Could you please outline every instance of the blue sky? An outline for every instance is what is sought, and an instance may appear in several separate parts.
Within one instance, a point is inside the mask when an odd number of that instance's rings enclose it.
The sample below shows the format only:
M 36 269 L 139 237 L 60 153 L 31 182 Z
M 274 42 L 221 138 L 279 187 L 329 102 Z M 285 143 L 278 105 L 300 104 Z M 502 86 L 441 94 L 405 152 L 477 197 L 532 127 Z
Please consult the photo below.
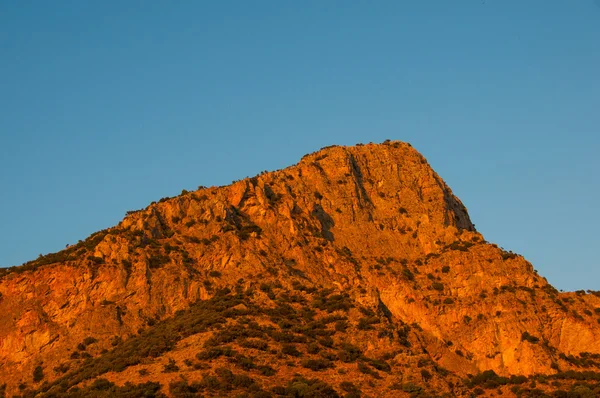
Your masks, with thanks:
M 0 248 L 0 266 L 16 265 L 84 238 L 94 231 L 117 224 L 125 212 L 200 185 L 223 185 L 247 176 L 292 165 L 304 154 L 332 144 L 350 145 L 389 139 L 408 141 L 422 153 L 468 207 L 472 220 L 488 240 L 522 254 L 559 289 L 600 289 L 600 269 L 596 250 L 600 245 L 599 173 L 600 165 L 600 2 L 592 0 L 334 1 L 225 1 L 213 2 L 105 1 L 64 1 L 0 2 Z

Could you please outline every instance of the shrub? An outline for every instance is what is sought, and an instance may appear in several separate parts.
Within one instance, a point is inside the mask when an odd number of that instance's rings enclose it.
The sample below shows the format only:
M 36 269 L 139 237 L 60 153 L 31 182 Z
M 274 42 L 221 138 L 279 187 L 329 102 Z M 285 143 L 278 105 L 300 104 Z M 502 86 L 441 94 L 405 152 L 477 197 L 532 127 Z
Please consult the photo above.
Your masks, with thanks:
M 171 357 L 168 362 L 163 368 L 162 373 L 168 373 L 177 372 L 179 371 L 179 367 L 176 364 L 175 359 L 174 361 Z
M 91 385 L 90 388 L 91 390 L 100 391 L 106 391 L 112 389 L 115 385 L 111 382 L 106 379 L 102 378 L 98 378 L 100 379 L 96 379 Z
M 85 397 L 113 397 L 117 398 L 134 397 L 158 397 L 163 395 L 159 393 L 162 384 L 151 382 L 135 385 L 131 383 L 127 383 L 123 386 L 119 387 L 105 379 L 98 379 L 89 386 L 75 391 L 71 395 L 69 392 L 68 396 Z
M 147 260 L 147 264 L 149 268 L 153 269 L 160 268 L 162 265 L 167 264 L 171 261 L 169 257 L 161 254 L 155 254 L 150 256 Z
M 53 368 L 54 372 L 57 374 L 62 374 L 66 373 L 69 369 L 69 365 L 65 363 L 63 363 Z
M 315 397 L 340 398 L 340 396 L 329 384 L 317 379 L 306 379 L 301 376 L 297 375 L 288 383 L 287 388 L 282 390 L 280 387 L 275 387 L 271 390 L 275 393 L 280 394 L 281 392 L 288 397 Z
M 96 343 L 98 340 L 96 338 L 92 337 L 87 337 L 83 340 L 83 344 L 87 345 L 85 346 L 90 345 Z
M 342 343 L 341 349 L 338 353 L 338 358 L 342 361 L 347 363 L 352 362 L 356 360 L 362 356 L 362 352 L 359 348 L 348 343 Z
M 192 385 L 188 385 L 188 382 L 184 380 L 174 381 L 169 384 L 169 391 L 172 396 L 176 398 L 184 398 L 196 396 L 196 394 L 200 389 L 200 385 L 197 383 L 193 383 Z
M 232 357 L 238 353 L 229 346 L 225 346 L 223 347 L 212 347 L 208 349 L 197 354 L 196 357 L 200 360 L 208 360 L 217 358 L 221 356 Z
M 340 320 L 335 322 L 335 330 L 341 332 L 345 332 L 348 327 L 348 324 L 346 320 Z
M 414 281 L 415 278 L 413 272 L 411 271 L 406 267 L 405 266 L 402 270 L 402 276 L 406 279 L 410 281 Z
M 372 330 L 375 328 L 371 325 L 374 324 L 379 323 L 379 319 L 376 317 L 362 317 L 364 318 L 360 318 L 357 327 L 360 330 Z
M 291 356 L 297 357 L 301 356 L 301 352 L 299 351 L 298 350 L 294 344 L 283 344 L 281 350 L 283 354 Z
M 325 291 L 320 293 L 313 301 L 313 308 L 325 310 L 329 313 L 340 310 L 347 312 L 353 305 L 348 295 L 344 293 L 345 294 L 335 294 L 329 295 L 327 291 Z
M 233 363 L 244 370 L 248 371 L 257 367 L 254 363 L 252 359 L 243 355 L 239 354 L 237 354 L 234 358 L 234 359 Z
M 367 360 L 372 367 L 378 370 L 388 373 L 392 370 L 391 366 L 388 363 L 383 360 L 375 359 L 367 359 Z
M 442 283 L 438 282 L 433 282 L 431 286 L 434 290 L 441 291 L 445 290 L 444 289 L 444 285 Z
M 252 378 L 246 375 L 242 374 L 236 374 L 232 376 L 234 377 L 231 381 L 234 387 L 241 388 L 247 388 L 254 384 L 255 382 Z
M 489 388 L 495 388 L 499 386 L 499 385 L 503 385 L 508 383 L 508 379 L 503 377 L 499 377 L 493 370 L 486 370 L 481 373 L 474 376 L 470 378 L 469 385 L 471 387 L 482 385 L 489 386 Z
M 255 349 L 262 351 L 267 351 L 269 346 L 268 345 L 265 341 L 254 339 L 251 340 L 247 339 L 241 339 L 237 342 L 241 347 Z
M 378 379 L 381 378 L 377 372 L 369 367 L 367 364 L 361 361 L 362 362 L 358 362 L 358 370 L 362 373 L 367 374 L 373 377 Z
M 307 347 L 307 352 L 310 354 L 315 354 L 319 353 L 321 349 L 319 345 L 315 343 L 310 343 Z
M 333 362 L 329 360 L 325 359 L 306 359 L 301 362 L 301 365 L 305 368 L 306 368 L 310 369 L 314 371 L 318 371 L 323 370 L 329 368 L 333 368 L 334 366 Z
M 185 224 L 185 226 L 189 228 L 196 224 L 196 221 L 192 219 L 192 220 L 187 221 Z
M 456 241 L 451 244 L 446 246 L 445 250 L 451 249 L 449 250 L 455 250 L 467 252 L 469 248 L 470 247 L 474 245 L 474 244 L 470 242 Z
M 36 384 L 44 379 L 44 374 L 42 366 L 39 366 L 39 365 L 34 369 L 33 374 L 33 380 Z
M 351 394 L 355 394 L 355 396 L 360 396 L 360 389 L 351 382 L 347 381 L 344 381 L 340 383 L 340 388 L 344 391 Z
M 330 348 L 333 347 L 334 343 L 334 340 L 329 336 L 325 336 L 319 339 L 318 340 L 319 344 L 323 346 L 324 347 Z
M 512 259 L 517 257 L 517 254 L 516 254 L 511 251 L 508 252 L 504 251 L 502 253 L 502 258 L 503 260 Z
M 432 378 L 432 374 L 427 370 L 425 369 L 421 369 L 420 373 L 424 381 L 427 382 Z
M 535 344 L 539 342 L 539 338 L 536 337 L 531 335 L 526 331 L 522 333 L 521 340 L 523 341 L 527 341 L 533 344 Z
M 261 365 L 257 367 L 257 369 L 262 375 L 270 377 L 271 376 L 275 375 L 277 372 L 275 369 L 270 366 L 266 365 Z

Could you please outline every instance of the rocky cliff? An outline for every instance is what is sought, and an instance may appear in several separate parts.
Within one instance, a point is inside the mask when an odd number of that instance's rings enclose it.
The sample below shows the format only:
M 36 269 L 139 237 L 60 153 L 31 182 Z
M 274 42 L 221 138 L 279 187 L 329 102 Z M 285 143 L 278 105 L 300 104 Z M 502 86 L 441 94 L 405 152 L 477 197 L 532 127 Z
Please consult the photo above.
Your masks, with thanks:
M 442 381 L 454 378 L 453 387 L 466 376 L 493 370 L 498 377 L 552 375 L 574 369 L 594 370 L 600 349 L 600 299 L 595 293 L 558 293 L 524 258 L 487 242 L 475 229 L 464 206 L 416 150 L 406 143 L 388 142 L 350 147 L 329 147 L 306 156 L 295 166 L 235 182 L 229 186 L 204 188 L 163 199 L 141 210 L 129 212 L 119 225 L 95 234 L 76 245 L 3 272 L 0 285 L 0 385 L 6 383 L 6 392 L 36 395 L 67 373 L 114 351 L 124 341 L 135 339 L 201 302 L 207 302 L 227 288 L 247 291 L 262 286 L 276 286 L 277 294 L 269 288 L 260 290 L 262 296 L 243 303 L 246 308 L 268 306 L 269 295 L 290 294 L 300 285 L 345 295 L 361 313 L 343 315 L 358 328 L 353 343 L 366 353 L 375 352 L 387 344 L 385 335 L 370 336 L 360 322 L 368 311 L 396 328 L 410 327 L 405 345 L 400 345 L 393 360 L 405 370 L 390 369 L 388 377 L 405 384 L 432 380 L 422 373 L 415 381 L 408 370 L 419 368 L 406 358 L 416 354 L 443 370 L 437 390 L 461 395 Z M 384 386 L 366 384 L 361 393 L 373 396 L 397 396 L 424 393 L 399 389 L 389 392 L 391 380 Z M 144 379 L 122 368 L 110 379 L 119 385 Z M 160 393 L 177 395 L 167 388 L 166 372 L 158 372 L 155 381 L 161 382 Z M 303 290 L 304 300 L 319 300 Z M 333 348 L 344 342 L 333 339 Z M 201 343 L 190 342 L 190 351 Z

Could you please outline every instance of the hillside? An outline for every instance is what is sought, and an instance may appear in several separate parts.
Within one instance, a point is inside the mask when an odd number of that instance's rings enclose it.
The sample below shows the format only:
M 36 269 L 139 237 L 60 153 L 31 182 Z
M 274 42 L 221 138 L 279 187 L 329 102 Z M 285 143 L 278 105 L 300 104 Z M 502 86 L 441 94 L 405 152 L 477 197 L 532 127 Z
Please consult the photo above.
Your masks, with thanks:
M 600 298 L 596 292 L 558 293 L 524 258 L 487 242 L 475 229 L 464 206 L 418 152 L 407 143 L 389 142 L 348 147 L 329 147 L 306 156 L 295 166 L 235 182 L 229 186 L 203 188 L 151 204 L 145 209 L 129 212 L 119 224 L 66 249 L 0 273 L 0 382 L 7 396 L 256 396 L 369 396 L 373 397 L 502 395 L 541 396 L 595 396 L 600 393 L 600 323 Z

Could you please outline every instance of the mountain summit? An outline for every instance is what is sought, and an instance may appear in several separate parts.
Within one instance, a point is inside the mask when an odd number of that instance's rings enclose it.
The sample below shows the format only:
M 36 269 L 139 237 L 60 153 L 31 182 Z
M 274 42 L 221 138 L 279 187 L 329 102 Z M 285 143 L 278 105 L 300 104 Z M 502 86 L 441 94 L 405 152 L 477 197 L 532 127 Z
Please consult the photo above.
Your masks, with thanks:
M 203 188 L 150 204 L 147 208 L 130 212 L 117 226 L 99 232 L 69 248 L 0 273 L 0 387 L 0 393 L 25 396 L 254 396 L 258 397 L 459 396 L 506 394 L 541 397 L 568 391 L 584 397 L 598 392 L 600 357 L 600 296 L 595 292 L 558 293 L 524 258 L 487 242 L 475 229 L 463 204 L 416 150 L 406 143 L 387 141 L 382 144 L 328 147 L 303 157 L 297 165 L 234 182 L 230 186 Z

